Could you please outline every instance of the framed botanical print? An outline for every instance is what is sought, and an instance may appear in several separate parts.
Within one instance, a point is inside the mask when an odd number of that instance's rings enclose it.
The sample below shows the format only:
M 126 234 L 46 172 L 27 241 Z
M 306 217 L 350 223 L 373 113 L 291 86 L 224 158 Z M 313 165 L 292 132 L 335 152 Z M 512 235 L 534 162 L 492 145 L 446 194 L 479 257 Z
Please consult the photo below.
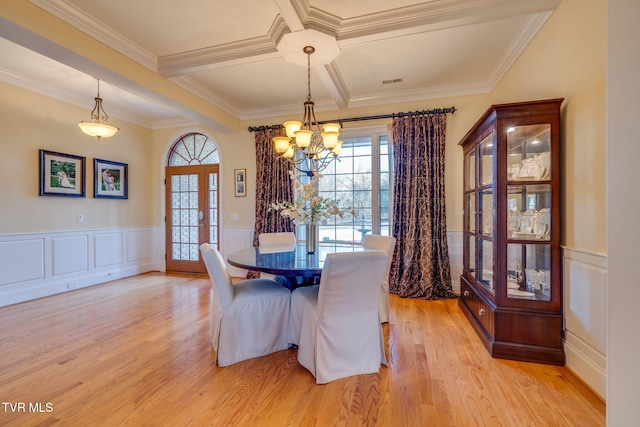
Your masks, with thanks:
M 85 197 L 85 166 L 86 158 L 84 157 L 45 150 L 41 149 L 39 163 L 39 196 Z
M 94 159 L 94 198 L 107 198 L 128 199 L 128 164 L 100 159 Z
M 234 169 L 235 175 L 235 197 L 242 197 L 246 196 L 246 169 Z

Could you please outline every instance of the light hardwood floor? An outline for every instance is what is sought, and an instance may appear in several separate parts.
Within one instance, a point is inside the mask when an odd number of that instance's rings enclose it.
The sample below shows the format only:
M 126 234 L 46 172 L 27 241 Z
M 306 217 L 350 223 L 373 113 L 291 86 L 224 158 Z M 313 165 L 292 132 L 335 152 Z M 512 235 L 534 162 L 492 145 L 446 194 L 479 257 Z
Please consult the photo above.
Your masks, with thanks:
M 356 376 L 317 386 L 311 374 L 297 363 L 295 348 L 220 369 L 212 363 L 209 336 L 209 281 L 205 276 L 151 273 L 0 309 L 0 425 L 20 426 L 51 425 L 78 426 L 375 426 L 605 426 L 605 405 L 566 368 L 490 358 L 454 300 L 429 301 L 391 297 L 391 322 L 384 325 L 390 367 L 381 367 L 380 374 Z

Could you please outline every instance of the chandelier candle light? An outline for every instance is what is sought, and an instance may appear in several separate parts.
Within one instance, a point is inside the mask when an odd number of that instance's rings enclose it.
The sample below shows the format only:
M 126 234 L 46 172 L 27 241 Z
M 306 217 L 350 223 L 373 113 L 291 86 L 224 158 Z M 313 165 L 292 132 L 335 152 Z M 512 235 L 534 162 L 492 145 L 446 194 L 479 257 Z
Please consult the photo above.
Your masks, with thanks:
M 102 106 L 102 100 L 100 96 L 100 80 L 98 79 L 97 95 L 95 98 L 95 106 L 91 113 L 91 121 L 87 122 L 81 121 L 78 125 L 85 134 L 96 137 L 99 141 L 102 138 L 112 137 L 120 129 L 118 128 L 107 124 L 108 116 Z
M 340 127 L 339 123 L 325 123 L 321 129 L 314 112 L 314 103 L 311 99 L 310 78 L 310 57 L 315 51 L 314 46 L 306 46 L 302 49 L 307 56 L 308 80 L 308 92 L 307 99 L 304 103 L 304 112 L 303 121 L 288 121 L 282 124 L 286 132 L 286 136 L 273 137 L 276 152 L 282 157 L 286 159 L 299 171 L 311 177 L 326 168 L 341 153 L 342 141 L 338 140 Z

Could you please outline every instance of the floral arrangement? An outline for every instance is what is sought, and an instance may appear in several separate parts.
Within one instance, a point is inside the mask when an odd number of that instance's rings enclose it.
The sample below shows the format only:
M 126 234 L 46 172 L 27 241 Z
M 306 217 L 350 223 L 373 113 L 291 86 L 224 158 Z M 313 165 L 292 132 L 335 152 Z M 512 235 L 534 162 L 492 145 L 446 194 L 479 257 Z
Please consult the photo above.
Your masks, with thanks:
M 342 219 L 347 213 L 355 217 L 355 210 L 351 208 L 340 209 L 336 201 L 317 195 L 317 184 L 322 175 L 315 173 L 308 184 L 303 184 L 298 181 L 293 171 L 288 172 L 294 182 L 296 197 L 293 203 L 288 201 L 284 201 L 271 204 L 270 209 L 280 211 L 281 216 L 289 218 L 299 224 L 315 224 L 324 219 L 328 218 L 332 215 L 337 215 Z

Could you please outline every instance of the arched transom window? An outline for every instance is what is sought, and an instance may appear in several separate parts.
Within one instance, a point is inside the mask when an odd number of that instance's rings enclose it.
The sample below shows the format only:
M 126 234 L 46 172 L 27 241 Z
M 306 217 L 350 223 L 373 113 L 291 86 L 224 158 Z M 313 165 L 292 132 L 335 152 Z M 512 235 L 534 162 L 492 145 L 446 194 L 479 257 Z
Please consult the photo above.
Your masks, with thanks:
M 169 154 L 168 162 L 168 166 L 183 166 L 194 165 L 215 164 L 219 164 L 219 154 L 212 140 L 200 133 L 190 133 L 180 138 L 173 146 Z

